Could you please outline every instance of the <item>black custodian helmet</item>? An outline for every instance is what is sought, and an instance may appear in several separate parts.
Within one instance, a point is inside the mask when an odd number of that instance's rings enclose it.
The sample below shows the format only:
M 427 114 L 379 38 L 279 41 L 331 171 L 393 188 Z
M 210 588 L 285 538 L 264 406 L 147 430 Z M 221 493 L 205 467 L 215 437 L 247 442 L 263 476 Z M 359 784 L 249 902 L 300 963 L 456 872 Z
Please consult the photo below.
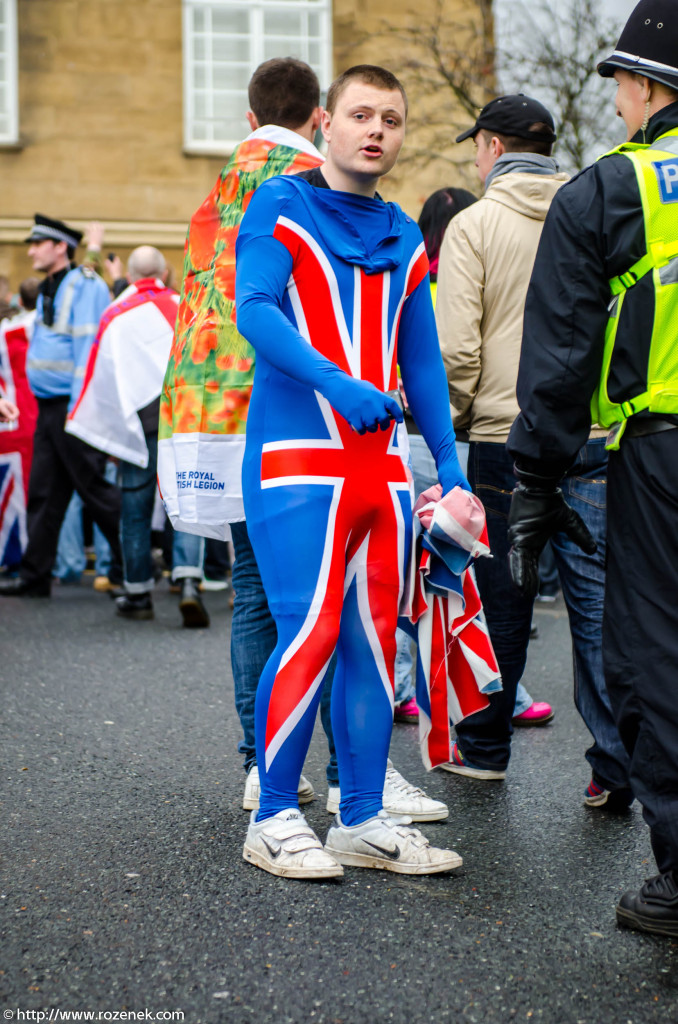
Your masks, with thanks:
M 604 77 L 612 77 L 618 68 L 648 77 L 678 91 L 678 0 L 641 0 L 630 16 L 623 30 L 615 50 L 609 57 L 598 65 L 598 73 Z

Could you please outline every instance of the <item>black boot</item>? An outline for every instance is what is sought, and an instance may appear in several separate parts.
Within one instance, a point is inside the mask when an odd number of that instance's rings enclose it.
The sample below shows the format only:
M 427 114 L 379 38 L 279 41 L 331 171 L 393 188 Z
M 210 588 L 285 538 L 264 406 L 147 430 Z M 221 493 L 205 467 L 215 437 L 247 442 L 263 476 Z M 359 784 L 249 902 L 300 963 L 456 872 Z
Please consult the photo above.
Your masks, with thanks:
M 20 577 L 8 578 L 0 579 L 0 596 L 33 597 L 50 597 L 51 591 L 51 580 L 26 580 Z
M 647 880 L 639 892 L 626 892 L 622 897 L 617 907 L 617 921 L 620 926 L 668 936 L 678 936 L 678 887 L 672 870 Z
M 142 594 L 124 594 L 116 598 L 115 602 L 116 606 L 116 614 L 127 619 L 140 620 L 148 620 L 154 618 L 154 614 L 151 594 L 147 592 Z
M 202 628 L 210 626 L 210 619 L 199 592 L 199 580 L 195 578 L 183 578 L 181 582 L 181 597 L 179 607 L 183 620 L 183 626 L 190 628 Z

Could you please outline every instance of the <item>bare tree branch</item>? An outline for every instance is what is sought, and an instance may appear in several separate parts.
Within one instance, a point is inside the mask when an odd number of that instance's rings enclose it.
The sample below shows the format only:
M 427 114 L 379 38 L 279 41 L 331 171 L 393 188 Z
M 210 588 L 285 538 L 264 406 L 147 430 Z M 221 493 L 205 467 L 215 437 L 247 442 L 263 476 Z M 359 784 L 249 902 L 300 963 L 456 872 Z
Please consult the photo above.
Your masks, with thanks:
M 412 100 L 406 149 L 400 161 L 401 166 L 415 167 L 438 160 L 448 165 L 459 165 L 452 154 L 454 135 L 474 120 L 480 108 L 493 97 L 495 90 L 495 62 L 493 0 L 478 0 L 460 12 L 458 0 L 437 0 L 423 13 L 412 8 L 399 23 L 383 20 L 376 30 L 351 39 L 350 45 L 339 46 L 340 60 L 355 63 L 355 53 L 368 54 L 386 49 L 390 56 L 388 64 L 399 76 Z
M 604 14 L 598 0 L 514 0 L 505 28 L 506 41 L 498 60 L 500 75 L 507 88 L 518 91 L 524 89 L 543 101 L 553 113 L 559 138 L 557 152 L 559 160 L 568 171 L 578 171 L 618 141 L 619 132 L 615 125 L 613 100 L 610 84 L 597 75 L 597 64 L 614 49 L 620 26 Z
M 580 169 L 618 140 L 610 85 L 595 72 L 598 62 L 613 49 L 621 27 L 602 13 L 600 0 L 514 0 L 508 17 L 503 17 L 505 28 L 501 53 L 496 46 L 493 0 L 476 0 L 460 10 L 459 0 L 436 0 L 423 11 L 410 10 L 398 22 L 383 20 L 375 32 L 356 37 L 338 50 L 344 62 L 355 63 L 355 51 L 365 54 L 389 52 L 389 64 L 402 80 L 412 100 L 407 144 L 400 163 L 412 170 L 440 161 L 441 167 L 456 166 L 467 181 L 471 152 L 455 152 L 454 135 L 474 121 L 480 108 L 497 95 L 496 75 L 498 71 L 505 91 L 525 91 L 543 101 L 554 114 L 559 138 L 557 155 L 564 168 L 572 172 Z

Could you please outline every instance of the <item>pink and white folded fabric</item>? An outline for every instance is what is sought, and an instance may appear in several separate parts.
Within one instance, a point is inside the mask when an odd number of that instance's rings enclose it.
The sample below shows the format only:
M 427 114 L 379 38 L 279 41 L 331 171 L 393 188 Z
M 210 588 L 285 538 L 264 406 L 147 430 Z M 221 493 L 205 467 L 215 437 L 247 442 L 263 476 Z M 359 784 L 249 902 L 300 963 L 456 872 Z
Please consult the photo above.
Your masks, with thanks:
M 470 567 L 476 558 L 490 556 L 484 509 L 479 498 L 458 486 L 443 497 L 440 484 L 422 493 L 415 505 L 411 568 L 400 612 L 411 625 L 400 622 L 417 641 L 416 701 L 419 707 L 419 738 L 423 763 L 429 769 L 450 760 L 451 742 L 451 725 L 488 706 L 488 695 L 501 689 L 500 673 L 484 619 L 476 583 Z

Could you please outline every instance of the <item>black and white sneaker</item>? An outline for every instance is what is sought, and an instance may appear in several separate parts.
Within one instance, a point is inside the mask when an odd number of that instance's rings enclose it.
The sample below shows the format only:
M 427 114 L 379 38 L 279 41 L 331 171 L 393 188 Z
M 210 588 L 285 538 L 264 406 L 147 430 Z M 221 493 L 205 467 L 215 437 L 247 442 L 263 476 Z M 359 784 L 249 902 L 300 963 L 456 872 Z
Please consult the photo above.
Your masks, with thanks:
M 418 829 L 411 827 L 410 819 L 392 820 L 383 809 L 379 814 L 356 826 L 344 826 L 338 813 L 334 824 L 329 831 L 324 849 L 341 864 L 386 870 L 398 873 L 420 875 L 449 871 L 460 867 L 463 862 L 461 857 L 453 851 L 431 847 L 428 841 Z

